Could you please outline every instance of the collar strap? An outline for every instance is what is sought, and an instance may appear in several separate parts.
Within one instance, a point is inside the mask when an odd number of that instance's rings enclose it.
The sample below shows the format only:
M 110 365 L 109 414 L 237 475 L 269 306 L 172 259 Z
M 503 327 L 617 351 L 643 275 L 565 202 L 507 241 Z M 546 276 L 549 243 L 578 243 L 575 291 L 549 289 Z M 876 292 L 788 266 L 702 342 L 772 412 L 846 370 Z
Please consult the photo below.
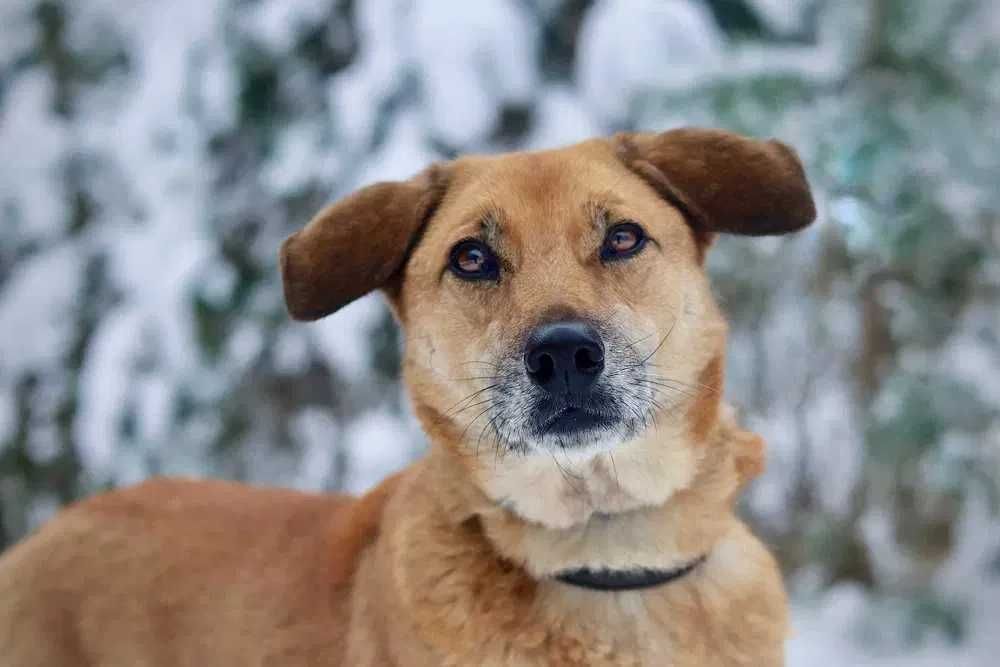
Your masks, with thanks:
M 618 570 L 581 568 L 563 571 L 555 575 L 556 580 L 577 587 L 598 591 L 618 592 L 645 589 L 668 583 L 681 578 L 690 573 L 706 560 L 707 555 L 703 555 L 688 563 L 673 569 L 658 569 L 642 568 L 626 570 Z

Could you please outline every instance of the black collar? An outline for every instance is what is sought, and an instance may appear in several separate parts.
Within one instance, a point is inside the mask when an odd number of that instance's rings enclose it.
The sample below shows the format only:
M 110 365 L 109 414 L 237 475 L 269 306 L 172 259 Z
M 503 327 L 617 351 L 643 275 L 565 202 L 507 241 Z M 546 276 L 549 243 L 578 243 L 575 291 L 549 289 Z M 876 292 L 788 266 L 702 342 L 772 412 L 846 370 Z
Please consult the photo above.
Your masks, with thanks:
M 628 570 L 618 570 L 582 568 L 564 571 L 555 575 L 555 579 L 567 584 L 591 590 L 617 592 L 644 589 L 668 583 L 684 577 L 704 562 L 707 556 L 703 555 L 684 565 L 673 569 L 655 569 L 643 568 Z

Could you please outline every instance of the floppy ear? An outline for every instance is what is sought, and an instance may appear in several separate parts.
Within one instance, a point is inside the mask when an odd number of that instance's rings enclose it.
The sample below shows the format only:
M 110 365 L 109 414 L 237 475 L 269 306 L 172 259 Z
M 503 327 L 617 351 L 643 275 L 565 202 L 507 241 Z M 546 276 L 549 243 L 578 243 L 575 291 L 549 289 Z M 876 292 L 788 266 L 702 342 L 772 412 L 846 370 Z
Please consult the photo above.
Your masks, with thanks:
M 422 228 L 433 212 L 443 193 L 443 186 L 439 167 L 433 166 L 407 181 L 378 183 L 364 188 L 324 208 L 302 229 L 285 240 L 280 251 L 280 262 L 286 306 L 291 316 L 298 320 L 316 320 L 332 313 L 343 306 L 373 290 L 384 286 L 402 267 Z
M 685 128 L 659 133 L 628 133 L 617 135 L 619 153 L 629 166 L 685 213 L 700 239 L 709 241 L 716 231 L 748 235 L 767 235 L 782 234 L 802 229 L 814 220 L 816 212 L 804 171 L 794 151 L 780 142 L 755 140 L 720 130 Z

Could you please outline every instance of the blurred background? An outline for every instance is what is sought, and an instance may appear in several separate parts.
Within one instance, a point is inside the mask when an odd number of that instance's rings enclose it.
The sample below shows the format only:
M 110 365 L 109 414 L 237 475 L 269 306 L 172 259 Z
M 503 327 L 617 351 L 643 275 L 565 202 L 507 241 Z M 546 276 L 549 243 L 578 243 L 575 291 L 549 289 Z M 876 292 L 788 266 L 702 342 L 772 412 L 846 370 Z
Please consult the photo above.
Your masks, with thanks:
M 1000 216 L 1000 3 L 981 0 L 287 0 L 0 0 L 0 547 L 21 537 L 63 505 L 82 495 L 162 474 L 218 477 L 358 493 L 420 454 L 425 444 L 398 385 L 399 336 L 379 296 L 370 297 L 315 325 L 292 324 L 284 313 L 276 267 L 277 245 L 324 203 L 374 180 L 409 176 L 430 161 L 462 153 L 548 147 L 619 130 L 704 125 L 781 138 L 799 150 L 818 198 L 820 221 L 806 232 L 789 239 L 720 239 L 709 260 L 717 292 L 732 324 L 727 393 L 769 445 L 769 469 L 747 494 L 744 513 L 781 559 L 794 600 L 795 635 L 788 648 L 791 665 L 988 665 L 1000 654 Z

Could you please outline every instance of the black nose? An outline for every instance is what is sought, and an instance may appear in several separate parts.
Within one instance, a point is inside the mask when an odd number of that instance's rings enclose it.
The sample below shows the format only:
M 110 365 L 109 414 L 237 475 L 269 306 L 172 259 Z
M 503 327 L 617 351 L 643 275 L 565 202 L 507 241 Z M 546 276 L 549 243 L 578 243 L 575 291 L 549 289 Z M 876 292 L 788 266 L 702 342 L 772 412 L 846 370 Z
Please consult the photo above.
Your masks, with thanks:
M 604 368 L 604 348 L 599 334 L 587 323 L 575 320 L 567 320 L 541 325 L 530 334 L 525 350 L 524 360 L 527 372 L 533 382 L 551 394 L 580 393 L 592 385 Z

